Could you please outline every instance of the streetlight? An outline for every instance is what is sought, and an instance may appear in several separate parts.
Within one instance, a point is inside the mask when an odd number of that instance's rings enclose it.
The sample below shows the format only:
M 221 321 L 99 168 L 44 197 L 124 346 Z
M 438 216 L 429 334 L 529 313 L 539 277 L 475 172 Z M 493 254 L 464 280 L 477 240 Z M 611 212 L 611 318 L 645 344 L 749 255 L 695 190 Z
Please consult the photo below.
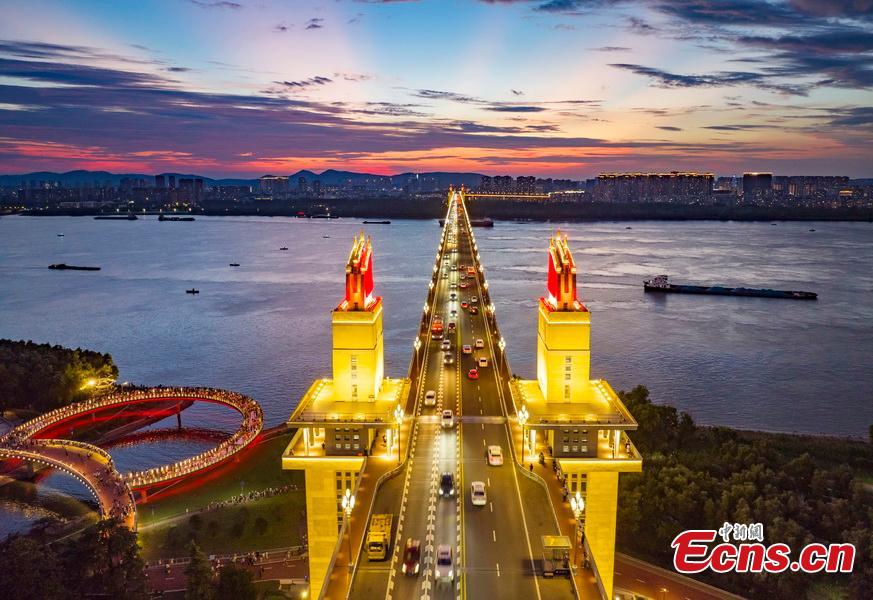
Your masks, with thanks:
M 350 516 L 355 504 L 355 497 L 351 492 L 349 488 L 346 488 L 345 493 L 342 499 L 342 507 L 347 520 L 348 548 L 349 557 L 348 560 L 348 566 L 350 573 L 353 569 L 351 543 L 351 527 Z
M 400 428 L 403 422 L 404 416 L 404 411 L 401 405 L 399 403 L 394 410 L 394 416 L 397 427 L 397 432 L 396 439 L 398 454 L 398 465 L 401 461 L 400 442 Z
M 585 503 L 581 493 L 577 490 L 574 496 L 570 498 L 570 504 L 575 520 L 574 560 L 574 565 L 578 559 L 578 549 L 580 533 L 580 527 L 583 516 L 584 518 Z
M 523 463 L 525 459 L 524 453 L 525 441 L 525 425 L 529 417 L 529 412 L 524 404 L 519 411 L 517 417 L 522 429 L 522 440 L 521 457 Z

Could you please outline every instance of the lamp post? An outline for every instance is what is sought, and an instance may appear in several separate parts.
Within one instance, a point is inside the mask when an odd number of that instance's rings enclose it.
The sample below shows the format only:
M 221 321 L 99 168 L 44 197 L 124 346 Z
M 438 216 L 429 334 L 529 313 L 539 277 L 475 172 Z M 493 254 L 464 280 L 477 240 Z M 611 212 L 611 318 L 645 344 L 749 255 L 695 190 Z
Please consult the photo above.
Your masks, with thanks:
M 522 435 L 521 458 L 523 463 L 525 459 L 524 447 L 525 449 L 525 426 L 529 418 L 529 412 L 524 404 L 519 411 L 517 415 L 518 421 L 522 429 Z
M 397 446 L 398 458 L 398 465 L 401 461 L 400 440 L 400 429 L 403 422 L 404 416 L 404 410 L 400 404 L 398 404 L 395 409 L 393 413 L 397 427 L 396 442 Z
M 342 499 L 342 507 L 347 521 L 348 549 L 349 558 L 348 559 L 348 566 L 350 573 L 353 569 L 351 539 L 351 527 L 350 516 L 355 503 L 355 497 L 351 492 L 349 488 L 346 488 L 345 493 Z
M 574 558 L 574 566 L 578 559 L 578 551 L 580 527 L 582 524 L 582 518 L 584 517 L 585 503 L 581 493 L 577 490 L 574 496 L 570 497 L 570 504 L 575 520 Z

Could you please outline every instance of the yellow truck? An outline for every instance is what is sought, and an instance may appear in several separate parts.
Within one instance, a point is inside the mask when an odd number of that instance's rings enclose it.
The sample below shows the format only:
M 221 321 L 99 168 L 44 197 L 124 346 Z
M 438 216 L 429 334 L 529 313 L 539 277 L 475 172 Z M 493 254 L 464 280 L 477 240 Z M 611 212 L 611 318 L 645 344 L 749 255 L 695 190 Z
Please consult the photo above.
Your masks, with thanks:
M 374 514 L 371 518 L 366 540 L 368 558 L 372 561 L 383 560 L 388 558 L 391 542 L 393 519 L 393 514 Z

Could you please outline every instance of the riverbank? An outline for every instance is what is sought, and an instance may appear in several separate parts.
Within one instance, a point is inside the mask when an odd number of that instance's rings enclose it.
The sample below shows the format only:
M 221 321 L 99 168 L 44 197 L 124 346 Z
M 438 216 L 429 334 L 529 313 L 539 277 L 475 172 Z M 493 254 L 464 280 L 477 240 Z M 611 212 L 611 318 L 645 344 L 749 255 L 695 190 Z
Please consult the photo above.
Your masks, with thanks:
M 873 443 L 830 437 L 734 430 L 724 427 L 697 427 L 689 416 L 672 407 L 651 402 L 647 389 L 641 386 L 619 394 L 640 426 L 631 436 L 644 458 L 643 473 L 623 475 L 620 480 L 617 549 L 667 569 L 672 569 L 671 541 L 681 532 L 692 529 L 718 530 L 724 523 L 762 523 L 765 544 L 785 543 L 796 553 L 809 543 L 853 543 L 859 552 L 851 577 L 789 572 L 769 577 L 754 577 L 742 573 L 714 574 L 709 571 L 698 576 L 701 581 L 749 598 L 806 598 L 821 597 L 810 591 L 826 589 L 839 592 L 829 597 L 864 597 L 873 584 L 873 568 L 866 555 L 873 542 L 873 498 L 864 486 L 873 472 Z
M 829 208 L 686 205 L 651 203 L 611 203 L 501 200 L 501 199 L 472 199 L 468 206 L 471 217 L 516 221 L 568 221 L 572 222 L 649 220 L 670 221 L 873 221 L 873 208 Z M 387 198 L 327 200 L 322 199 L 267 202 L 244 205 L 234 204 L 217 204 L 196 208 L 190 215 L 231 216 L 280 216 L 324 218 L 328 215 L 349 218 L 398 219 L 435 219 L 443 216 L 443 201 L 432 198 L 424 199 L 385 197 Z M 103 213 L 95 209 L 47 209 L 25 211 L 21 214 L 32 216 L 93 216 L 116 213 Z

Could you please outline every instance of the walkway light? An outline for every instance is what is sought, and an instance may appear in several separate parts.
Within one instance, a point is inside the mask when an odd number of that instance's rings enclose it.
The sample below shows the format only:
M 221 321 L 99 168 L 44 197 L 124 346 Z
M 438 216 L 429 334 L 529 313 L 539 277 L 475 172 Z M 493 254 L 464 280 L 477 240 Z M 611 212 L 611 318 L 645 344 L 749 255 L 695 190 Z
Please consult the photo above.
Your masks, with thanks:
M 416 337 L 413 343 L 413 346 L 416 351 L 417 352 L 420 348 L 422 344 L 420 338 Z
M 351 527 L 350 516 L 355 504 L 355 497 L 351 492 L 349 488 L 346 488 L 341 504 L 347 520 L 348 548 L 348 568 L 351 573 L 353 566 L 352 562 L 351 541 Z
M 585 503 L 581 493 L 577 490 L 575 494 L 570 499 L 571 510 L 573 513 L 575 521 L 575 531 L 574 550 L 575 554 L 574 561 L 574 565 L 577 561 L 579 552 L 578 549 L 580 535 L 580 531 L 584 531 L 584 517 Z
M 506 347 L 506 343 L 504 337 L 503 339 L 502 335 L 498 342 L 498 346 L 501 351 L 504 351 Z M 493 313 L 493 308 L 492 311 Z
M 522 442 L 521 455 L 522 463 L 525 459 L 524 453 L 525 437 L 525 426 L 529 418 L 529 412 L 524 404 L 519 411 L 517 415 L 518 421 L 521 426 L 522 430 Z
M 395 409 L 393 414 L 397 428 L 396 441 L 397 445 L 398 457 L 398 465 L 401 461 L 400 442 L 400 428 L 403 422 L 404 418 L 404 411 L 401 405 L 399 403 Z

